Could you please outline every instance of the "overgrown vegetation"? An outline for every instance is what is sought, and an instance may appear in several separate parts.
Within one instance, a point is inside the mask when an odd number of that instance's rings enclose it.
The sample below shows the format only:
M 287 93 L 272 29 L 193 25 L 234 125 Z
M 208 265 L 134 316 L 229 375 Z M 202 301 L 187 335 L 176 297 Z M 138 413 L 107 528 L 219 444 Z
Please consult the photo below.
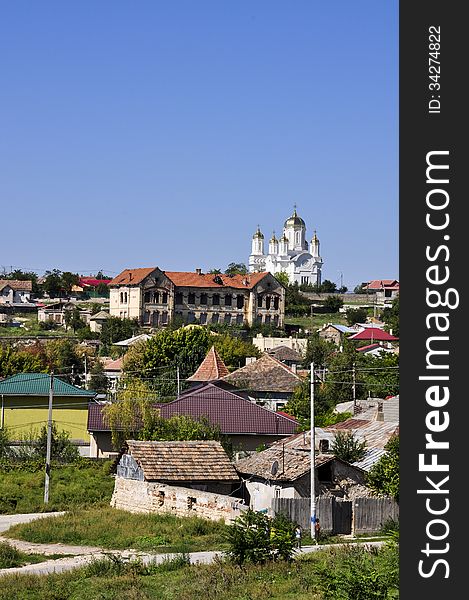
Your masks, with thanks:
M 399 502 L 399 435 L 395 435 L 390 438 L 385 447 L 386 452 L 374 466 L 370 470 L 367 475 L 367 484 L 375 493 L 387 495 Z
M 90 506 L 97 503 L 109 504 L 114 486 L 114 480 L 109 471 L 112 461 L 94 461 L 89 459 L 81 458 L 70 465 L 52 462 L 51 469 L 49 503 L 44 506 L 44 487 L 45 473 L 43 460 L 14 461 L 10 460 L 0 460 L 0 513 L 6 514 L 69 510 L 77 507 Z
M 210 565 L 188 565 L 183 559 L 166 561 L 160 565 L 146 565 L 136 562 L 126 562 L 110 558 L 67 573 L 44 576 L 4 576 L 0 590 L 0 600 L 10 600 L 14 598 L 33 598 L 37 600 L 81 600 L 86 597 L 107 600 L 221 600 L 271 600 L 298 600 L 302 599 L 327 600 L 388 600 L 399 597 L 399 569 L 397 545 L 390 545 L 381 549 L 368 551 L 364 548 L 343 547 L 333 552 L 323 551 L 306 555 L 292 562 L 282 561 L 239 565 L 222 560 Z
M 109 549 L 125 549 L 132 548 L 144 551 L 153 551 L 159 553 L 180 551 L 182 547 L 187 551 L 224 549 L 226 547 L 225 536 L 227 526 L 221 521 L 216 522 L 198 517 L 177 517 L 171 514 L 134 514 L 103 505 L 85 508 L 73 509 L 64 515 L 43 518 L 24 524 L 15 525 L 5 535 L 31 542 L 44 543 L 64 543 L 78 545 L 98 546 Z
M 272 519 L 265 514 L 249 509 L 237 518 L 233 524 L 228 527 L 226 538 L 229 544 L 228 556 L 240 566 L 246 562 L 255 564 L 275 560 L 292 561 L 296 542 L 295 535 L 296 524 L 283 515 L 277 515 Z
M 63 555 L 56 554 L 48 555 L 29 553 L 25 553 L 18 550 L 8 542 L 0 541 L 0 569 L 6 569 L 24 566 L 25 564 L 37 563 L 62 557 Z
M 338 458 L 351 463 L 361 460 L 365 455 L 366 451 L 366 441 L 360 442 L 351 431 L 338 431 L 335 435 L 332 444 L 332 453 Z

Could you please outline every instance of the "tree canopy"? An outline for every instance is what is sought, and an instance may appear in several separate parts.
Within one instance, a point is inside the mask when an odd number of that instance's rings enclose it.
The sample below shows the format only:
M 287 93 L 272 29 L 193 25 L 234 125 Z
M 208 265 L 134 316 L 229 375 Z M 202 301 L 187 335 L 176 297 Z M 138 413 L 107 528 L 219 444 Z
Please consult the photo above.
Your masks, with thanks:
M 369 471 L 367 477 L 367 484 L 375 493 L 387 495 L 399 502 L 399 435 L 393 435 L 385 446 L 386 452 L 374 466 Z

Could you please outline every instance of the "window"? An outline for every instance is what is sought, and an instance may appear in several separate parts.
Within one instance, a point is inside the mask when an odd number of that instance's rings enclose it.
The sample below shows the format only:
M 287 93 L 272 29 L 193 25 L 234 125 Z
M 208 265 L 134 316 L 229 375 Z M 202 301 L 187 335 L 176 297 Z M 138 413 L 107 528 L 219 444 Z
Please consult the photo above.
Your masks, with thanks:
M 167 292 L 163 292 L 162 295 L 162 302 L 163 304 L 167 304 L 168 300 L 168 296 Z
M 195 293 L 189 293 L 188 296 L 188 303 L 191 304 L 195 304 Z
M 259 307 L 261 308 L 263 304 L 263 298 L 261 294 L 258 294 L 257 298 L 258 306 Z
M 188 318 L 187 319 L 188 323 L 194 323 L 196 319 L 195 318 L 195 313 L 192 311 L 191 310 L 188 314 Z
M 154 327 L 158 327 L 159 323 L 159 312 L 157 311 L 153 313 L 152 319 L 153 323 L 152 323 Z
M 309 276 L 302 276 L 301 279 L 301 283 L 304 284 L 308 284 L 309 282 Z
M 225 300 L 224 298 L 225 304 L 225 306 L 227 306 L 231 307 L 232 305 L 232 296 L 231 294 L 229 295 L 225 295 Z
M 224 316 L 224 323 L 228 325 L 232 324 L 231 323 L 231 314 L 227 313 Z
M 175 304 L 178 305 L 182 305 L 183 303 L 183 295 L 181 292 L 177 292 L 175 295 Z
M 124 292 L 124 303 L 127 303 L 128 301 L 128 296 L 127 292 Z
M 217 313 L 213 313 L 212 316 L 212 322 L 213 324 L 217 324 L 219 321 L 219 314 Z
M 207 322 L 207 313 L 201 313 L 200 316 L 200 324 L 206 324 Z
M 239 325 L 243 325 L 244 319 L 243 315 L 242 314 L 238 314 L 236 317 L 236 324 Z
M 145 324 L 149 324 L 150 322 L 150 313 L 149 311 L 145 311 L 144 314 L 144 322 Z
M 212 297 L 212 305 L 214 305 L 215 306 L 220 304 L 220 298 L 219 294 L 214 294 Z
M 271 298 L 272 297 L 268 296 L 266 298 L 266 309 L 270 309 L 271 303 Z
M 165 311 L 162 313 L 161 322 L 162 324 L 166 325 L 168 322 L 168 313 L 169 312 Z
M 276 296 L 274 298 L 274 310 L 278 310 L 279 308 L 279 298 L 280 297 Z
M 120 303 L 123 303 L 124 301 L 124 297 L 123 292 L 120 292 Z
M 200 304 L 203 305 L 207 305 L 207 295 L 206 293 L 202 293 L 200 297 Z
M 262 323 L 262 314 L 258 314 L 256 320 L 257 323 L 260 324 Z
M 144 301 L 145 303 L 149 303 L 150 301 L 150 292 L 145 292 L 144 297 Z
M 238 295 L 237 298 L 237 308 L 240 309 L 244 308 L 244 296 L 240 295 Z
M 278 326 L 279 319 L 278 315 L 274 315 L 273 320 L 273 322 L 274 326 Z
M 271 317 L 270 315 L 266 315 L 265 317 L 264 324 L 266 325 L 270 325 L 271 321 Z
M 159 303 L 160 295 L 158 291 L 157 291 L 153 293 L 153 303 L 157 304 Z

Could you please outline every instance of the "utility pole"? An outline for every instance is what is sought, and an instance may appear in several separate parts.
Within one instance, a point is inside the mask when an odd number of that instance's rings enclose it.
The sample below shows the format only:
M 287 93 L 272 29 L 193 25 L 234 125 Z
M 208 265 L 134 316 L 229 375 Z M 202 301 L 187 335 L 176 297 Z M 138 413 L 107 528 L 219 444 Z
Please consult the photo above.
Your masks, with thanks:
M 180 393 L 180 373 L 179 366 L 177 366 L 177 397 L 179 397 Z
M 353 402 L 353 413 L 355 416 L 356 412 L 356 370 L 355 361 L 353 364 L 352 372 L 353 382 L 352 386 Z
M 84 357 L 84 388 L 88 390 L 87 385 L 87 356 L 85 352 Z
M 48 412 L 47 442 L 46 455 L 45 478 L 44 499 L 44 503 L 47 504 L 49 499 L 50 468 L 51 454 L 52 430 L 52 408 L 53 402 L 54 380 L 53 370 L 50 375 L 49 403 Z
M 310 437 L 311 441 L 311 470 L 310 468 L 311 489 L 310 493 L 311 497 L 311 525 L 310 523 L 311 531 L 311 538 L 315 540 L 316 531 L 315 527 L 316 523 L 316 501 L 315 478 L 315 439 L 314 416 L 314 402 L 315 398 L 314 391 L 314 361 L 311 364 L 311 433 Z

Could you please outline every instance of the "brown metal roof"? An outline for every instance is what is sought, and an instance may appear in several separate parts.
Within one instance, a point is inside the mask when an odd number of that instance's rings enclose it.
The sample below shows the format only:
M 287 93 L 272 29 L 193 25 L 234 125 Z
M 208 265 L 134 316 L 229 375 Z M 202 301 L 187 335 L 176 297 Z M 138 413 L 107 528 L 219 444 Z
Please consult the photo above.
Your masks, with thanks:
M 237 473 L 220 443 L 215 441 L 140 441 L 130 440 L 126 442 L 130 454 L 143 470 L 145 480 L 150 481 L 235 481 L 239 480 Z

